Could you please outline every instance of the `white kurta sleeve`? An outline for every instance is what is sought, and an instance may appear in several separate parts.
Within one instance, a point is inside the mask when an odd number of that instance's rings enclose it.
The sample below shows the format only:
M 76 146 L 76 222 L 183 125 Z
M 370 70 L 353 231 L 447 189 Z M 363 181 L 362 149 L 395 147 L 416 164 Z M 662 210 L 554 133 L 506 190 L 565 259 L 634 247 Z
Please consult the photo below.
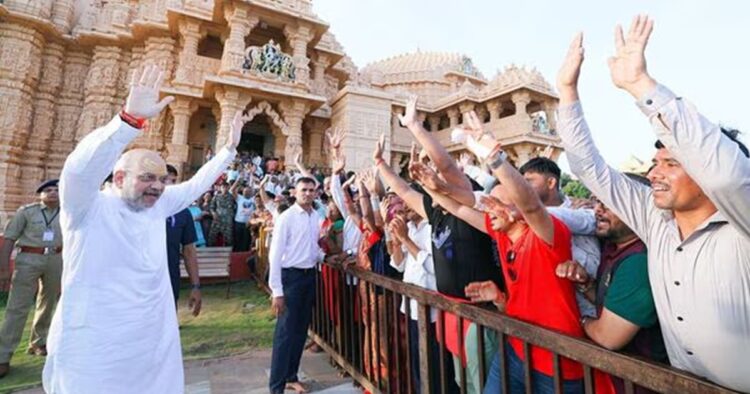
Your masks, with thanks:
M 339 177 L 336 173 L 331 176 L 331 180 L 330 189 L 332 198 L 334 202 L 342 216 L 345 220 L 349 217 L 349 213 L 345 203 L 344 191 Z
M 164 217 L 168 217 L 186 208 L 210 188 L 236 156 L 236 151 L 233 152 L 224 147 L 194 175 L 189 181 L 167 187 L 157 203 L 158 210 Z
M 596 230 L 596 219 L 594 210 L 590 209 L 576 209 L 561 207 L 547 207 L 548 212 L 562 221 L 569 229 L 573 235 L 594 235 Z
M 89 208 L 93 206 L 93 201 L 98 195 L 102 183 L 111 172 L 116 162 L 127 145 L 138 135 L 139 131 L 122 121 L 119 116 L 115 116 L 108 124 L 92 132 L 82 139 L 66 160 L 61 173 L 59 186 L 60 192 L 61 207 L 68 219 L 68 225 L 74 227 L 79 225 L 85 218 Z

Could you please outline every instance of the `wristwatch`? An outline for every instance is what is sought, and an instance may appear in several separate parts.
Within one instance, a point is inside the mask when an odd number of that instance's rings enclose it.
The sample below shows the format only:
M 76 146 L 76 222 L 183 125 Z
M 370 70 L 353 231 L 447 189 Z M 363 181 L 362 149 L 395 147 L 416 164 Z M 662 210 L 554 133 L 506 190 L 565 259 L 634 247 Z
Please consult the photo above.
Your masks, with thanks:
M 486 161 L 491 170 L 495 170 L 499 168 L 502 164 L 506 162 L 507 158 L 507 153 L 501 149 L 499 149 L 492 153 L 488 157 Z
M 200 284 L 192 284 L 191 287 L 192 290 L 200 290 L 201 287 Z

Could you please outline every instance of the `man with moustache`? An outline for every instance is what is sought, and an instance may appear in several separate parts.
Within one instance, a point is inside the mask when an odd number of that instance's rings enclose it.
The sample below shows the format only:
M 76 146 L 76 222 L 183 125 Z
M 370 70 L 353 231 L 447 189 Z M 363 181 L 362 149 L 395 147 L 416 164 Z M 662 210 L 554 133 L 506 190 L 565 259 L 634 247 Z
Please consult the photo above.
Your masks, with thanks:
M 578 83 L 583 56 L 582 34 L 578 34 L 572 42 L 557 78 L 560 99 L 558 129 L 573 173 L 647 245 L 649 277 L 655 304 L 671 365 L 741 392 L 750 391 L 750 368 L 747 362 L 747 350 L 750 346 L 750 199 L 750 162 L 747 149 L 736 137 L 736 132 L 729 132 L 710 122 L 690 103 L 656 82 L 647 72 L 645 54 L 646 45 L 653 29 L 653 21 L 645 16 L 636 16 L 626 36 L 618 25 L 615 33 L 616 55 L 609 59 L 610 74 L 614 84 L 632 95 L 651 122 L 658 140 L 652 168 L 648 175 L 652 188 L 631 180 L 607 165 L 595 146 L 579 100 Z
M 58 179 L 53 179 L 42 183 L 37 190 L 39 202 L 23 206 L 17 212 L 6 228 L 4 235 L 5 240 L 0 253 L 0 283 L 10 276 L 9 265 L 13 249 L 18 248 L 12 279 L 12 283 L 5 315 L 0 335 L 0 379 L 10 371 L 10 360 L 21 340 L 28 313 L 36 297 L 36 305 L 28 350 L 29 355 L 47 356 L 46 342 L 48 331 L 60 290 L 60 285 L 62 266 L 62 238 L 59 219 Z
M 60 219 L 64 245 L 62 291 L 59 307 L 54 315 L 48 341 L 49 354 L 42 374 L 45 392 L 57 394 L 119 393 L 182 393 L 185 389 L 178 327 L 168 271 L 165 222 L 168 217 L 184 209 L 210 187 L 235 156 L 245 118 L 238 112 L 233 120 L 227 144 L 190 181 L 165 187 L 167 177 L 166 164 L 157 152 L 137 148 L 122 154 L 126 146 L 140 134 L 147 119 L 157 116 L 174 98 L 158 99 L 164 73 L 155 65 L 134 73 L 124 109 L 106 125 L 88 134 L 67 158 L 62 170 L 60 182 Z M 114 174 L 112 187 L 100 192 L 100 185 L 111 170 Z
M 556 272 L 559 277 L 567 278 L 577 284 L 580 293 L 584 294 L 597 308 L 597 319 L 584 315 L 581 320 L 582 327 L 589 338 L 598 344 L 611 350 L 620 350 L 659 362 L 668 363 L 668 361 L 649 282 L 646 246 L 628 226 L 601 202 L 597 201 L 595 209 L 597 223 L 595 233 L 602 243 L 601 263 L 598 268 L 596 277 L 590 276 L 583 266 L 576 261 L 569 261 L 559 265 Z M 625 393 L 625 388 L 622 379 L 612 376 L 612 382 L 617 393 Z M 625 174 L 631 179 L 648 186 L 648 179 L 632 174 Z M 636 386 L 635 393 L 652 393 L 652 391 Z

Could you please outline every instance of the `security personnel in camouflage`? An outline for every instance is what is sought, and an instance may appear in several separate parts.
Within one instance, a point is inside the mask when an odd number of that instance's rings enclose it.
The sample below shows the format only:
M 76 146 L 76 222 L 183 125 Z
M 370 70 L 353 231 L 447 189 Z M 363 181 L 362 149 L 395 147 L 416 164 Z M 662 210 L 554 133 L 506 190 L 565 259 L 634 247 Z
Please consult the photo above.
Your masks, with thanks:
M 14 248 L 18 248 L 5 317 L 0 333 L 0 378 L 8 373 L 10 360 L 21 339 L 29 310 L 36 298 L 36 305 L 28 353 L 41 356 L 46 356 L 46 341 L 50 324 L 60 292 L 62 267 L 62 236 L 59 221 L 59 202 L 57 180 L 50 180 L 41 184 L 37 190 L 40 202 L 21 207 L 6 228 L 4 235 L 5 241 L 0 252 L 0 281 L 7 280 L 10 256 Z

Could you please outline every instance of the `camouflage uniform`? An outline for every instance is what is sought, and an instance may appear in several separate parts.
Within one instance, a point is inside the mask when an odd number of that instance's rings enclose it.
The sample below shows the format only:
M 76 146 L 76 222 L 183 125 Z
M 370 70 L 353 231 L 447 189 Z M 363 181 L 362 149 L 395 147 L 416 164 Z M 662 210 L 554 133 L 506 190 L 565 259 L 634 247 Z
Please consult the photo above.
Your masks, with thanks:
M 233 238 L 233 228 L 235 212 L 235 201 L 233 195 L 229 192 L 221 194 L 217 194 L 213 198 L 210 205 L 210 211 L 218 213 L 218 218 L 214 218 L 209 233 L 208 240 L 208 244 L 212 246 L 216 245 L 218 235 L 222 234 L 225 246 L 231 246 Z

